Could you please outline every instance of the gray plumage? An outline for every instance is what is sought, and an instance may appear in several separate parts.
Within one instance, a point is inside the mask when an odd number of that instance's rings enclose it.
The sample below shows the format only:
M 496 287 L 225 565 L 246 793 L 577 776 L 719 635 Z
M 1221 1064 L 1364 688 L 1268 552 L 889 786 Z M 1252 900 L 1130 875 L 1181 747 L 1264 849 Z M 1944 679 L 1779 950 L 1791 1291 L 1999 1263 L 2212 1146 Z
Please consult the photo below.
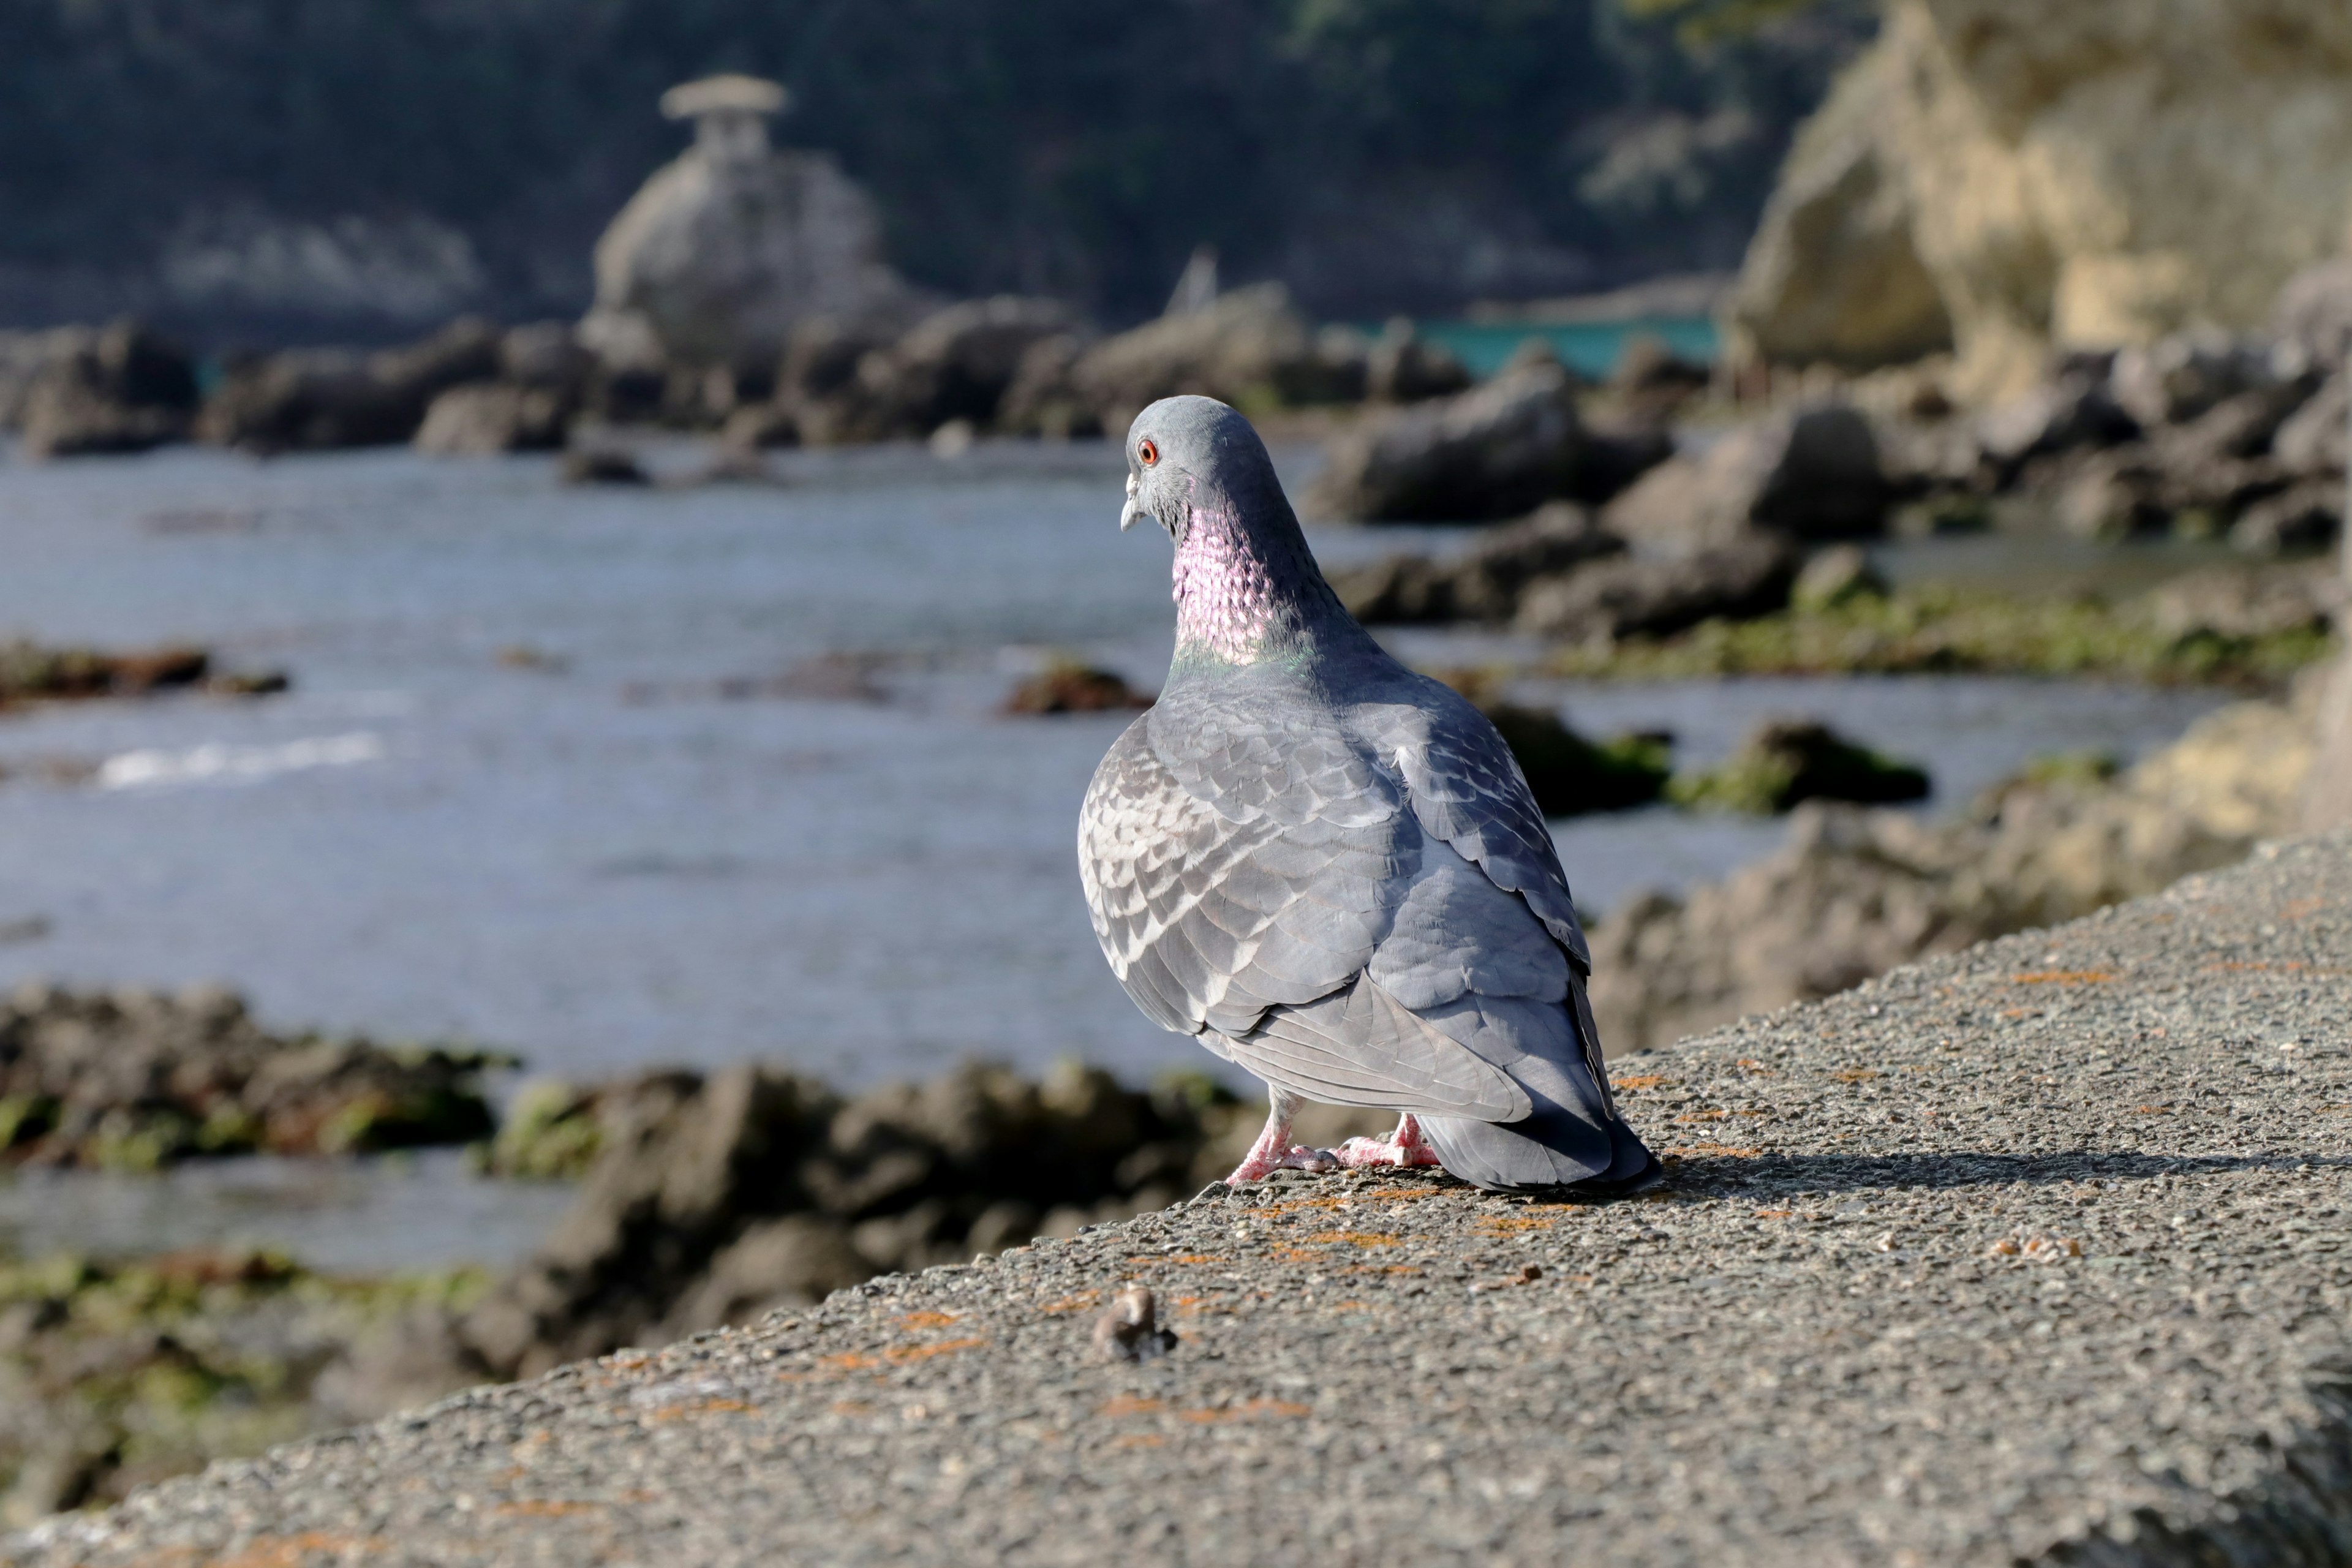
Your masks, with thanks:
M 1486 1188 L 1627 1187 L 1654 1177 L 1656 1163 L 1612 1108 L 1584 986 L 1591 962 L 1552 844 L 1516 762 L 1491 724 L 1455 692 L 1396 663 L 1346 613 L 1321 577 L 1254 429 L 1225 405 L 1187 396 L 1148 407 L 1129 433 L 1130 511 L 1160 521 L 1176 545 L 1179 647 L 1162 696 L 1109 750 L 1087 793 L 1078 835 L 1082 878 L 1101 946 L 1125 989 L 1148 1016 L 1286 1091 L 1310 1100 L 1413 1113 L 1449 1172 Z

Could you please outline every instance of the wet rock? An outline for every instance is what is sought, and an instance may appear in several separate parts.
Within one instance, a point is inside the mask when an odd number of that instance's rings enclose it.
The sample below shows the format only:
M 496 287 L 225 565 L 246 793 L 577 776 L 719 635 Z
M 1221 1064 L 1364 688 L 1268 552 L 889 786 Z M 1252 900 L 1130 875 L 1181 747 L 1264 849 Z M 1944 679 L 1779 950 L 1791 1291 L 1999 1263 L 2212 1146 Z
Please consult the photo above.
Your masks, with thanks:
M 593 380 L 598 366 L 593 354 L 578 342 L 575 328 L 568 321 L 551 321 L 523 324 L 508 330 L 499 341 L 497 378 L 508 384 L 558 393 L 576 400 Z
M 777 1308 L 813 1304 L 835 1290 L 863 1282 L 874 1274 L 875 1265 L 850 1241 L 847 1229 L 838 1222 L 803 1214 L 752 1225 L 713 1258 L 707 1271 L 670 1310 L 658 1333 L 668 1340 L 730 1324 L 749 1322 Z
M 186 1158 L 258 1152 L 319 1155 L 469 1142 L 488 1135 L 493 1123 L 479 1082 L 483 1071 L 509 1063 L 488 1053 L 439 1047 L 380 1046 L 364 1038 L 270 1035 L 252 1021 L 239 998 L 224 992 L 77 994 L 30 984 L 0 1004 L 0 1162 L 20 1164 L 105 1166 L 146 1169 Z
M 1871 425 L 1859 412 L 1843 404 L 1829 403 L 1760 420 L 1727 434 L 1701 456 L 1675 458 L 1654 468 L 1605 509 L 1601 521 L 1643 552 L 1685 556 L 1762 528 L 1809 540 L 1869 537 L 1882 532 L 1893 497 Z
M 1599 527 L 1590 510 L 1572 502 L 1550 501 L 1522 521 L 1492 530 L 1465 555 L 1444 562 L 1416 553 L 1400 553 L 1363 566 L 1331 573 L 1331 584 L 1351 614 L 1367 624 L 1430 624 L 1465 620 L 1504 624 L 1516 613 L 1522 591 L 1531 581 L 1569 572 L 1586 563 L 1624 552 L 1624 542 Z
M 1132 710 L 1150 707 L 1151 697 L 1135 692 L 1120 676 L 1072 660 L 1058 659 L 1015 685 L 1005 700 L 1001 710 L 1009 715 L 1033 715 Z
M 225 672 L 216 669 L 209 650 L 182 646 L 123 652 L 79 647 L 55 647 L 18 641 L 0 644 L 0 709 L 14 703 L 144 696 L 165 691 L 194 689 L 223 696 L 253 696 L 282 692 L 291 686 L 288 676 L 276 671 Z
M 292 351 L 235 365 L 198 415 L 197 433 L 202 439 L 262 453 L 400 444 L 414 438 L 435 396 L 454 386 L 497 378 L 501 369 L 501 335 L 492 323 L 465 317 L 416 344 L 371 354 L 334 349 Z
M 1533 581 L 1523 592 L 1514 623 L 1520 631 L 1576 641 L 1609 642 L 1634 636 L 1664 637 L 1717 617 L 1743 618 L 1769 614 L 1787 605 L 1799 567 L 1800 552 L 1789 540 L 1777 534 L 1750 533 L 1676 560 L 1621 556 L 1598 561 L 1564 575 Z
M 35 458 L 140 451 L 188 437 L 198 399 L 193 363 L 186 352 L 141 323 L 124 320 L 93 335 L 85 345 L 52 358 L 31 381 L 26 393 L 22 418 L 25 453 Z
M 2137 444 L 2094 455 L 2074 468 L 2056 495 L 2056 518 L 2063 531 L 2079 538 L 2112 542 L 2162 531 L 2170 526 L 2173 515 L 2167 490 L 2168 476 L 2146 445 Z
M 1325 468 L 1307 497 L 1307 509 L 1318 515 L 1366 521 L 1463 521 L 1512 516 L 1556 498 L 1598 501 L 1623 487 L 1644 462 L 1662 458 L 1664 452 L 1629 437 L 1603 439 L 1586 429 L 1578 413 L 1575 379 L 1554 358 L 1519 363 L 1484 384 L 1454 397 L 1370 416 L 1329 442 Z
M 564 446 L 571 405 L 565 395 L 559 391 L 499 382 L 467 384 L 443 392 L 434 399 L 412 442 L 418 451 L 435 455 L 484 455 L 561 449 Z
M 1916 766 L 1891 760 L 1845 739 L 1817 720 L 1776 718 L 1759 726 L 1743 742 L 1734 755 L 1719 767 L 1674 779 L 1665 788 L 1670 798 L 1685 806 L 1761 815 L 1781 815 L 1810 800 L 1829 800 L 1864 804 L 1889 804 L 1924 799 L 1931 790 L 1927 773 Z

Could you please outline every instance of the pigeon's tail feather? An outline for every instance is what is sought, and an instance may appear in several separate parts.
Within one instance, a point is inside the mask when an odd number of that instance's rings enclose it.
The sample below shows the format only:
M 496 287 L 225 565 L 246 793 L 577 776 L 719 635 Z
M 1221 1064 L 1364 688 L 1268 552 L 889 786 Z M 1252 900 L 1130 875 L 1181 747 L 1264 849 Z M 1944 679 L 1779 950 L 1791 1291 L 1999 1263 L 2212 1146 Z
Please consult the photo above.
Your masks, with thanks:
M 1425 1115 L 1420 1123 L 1448 1173 L 1487 1190 L 1516 1191 L 1571 1187 L 1599 1195 L 1629 1193 L 1654 1184 L 1663 1174 L 1663 1166 L 1617 1113 L 1605 1087 L 1591 1067 L 1599 1054 L 1582 1051 L 1583 1009 L 1570 1013 L 1579 1047 L 1561 1061 L 1530 1055 L 1512 1064 L 1508 1071 L 1526 1091 L 1534 1107 L 1531 1115 L 1507 1123 Z
M 1562 1107 L 1551 1105 L 1519 1121 L 1505 1124 L 1451 1118 L 1422 1118 L 1420 1125 L 1447 1172 L 1486 1190 L 1509 1192 L 1568 1188 L 1609 1194 L 1635 1191 L 1654 1182 L 1664 1173 L 1655 1159 L 1627 1126 L 1613 1120 L 1600 1127 Z

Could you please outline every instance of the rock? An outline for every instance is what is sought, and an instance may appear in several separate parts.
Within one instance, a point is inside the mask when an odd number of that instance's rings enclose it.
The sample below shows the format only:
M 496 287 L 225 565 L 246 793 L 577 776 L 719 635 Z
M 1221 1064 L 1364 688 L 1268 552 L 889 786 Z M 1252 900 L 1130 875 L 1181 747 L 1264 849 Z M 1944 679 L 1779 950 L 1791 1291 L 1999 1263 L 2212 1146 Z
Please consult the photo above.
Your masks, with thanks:
M 18 429 L 24 422 L 26 400 L 35 383 L 53 366 L 93 350 L 96 334 L 87 327 L 69 326 L 38 331 L 0 331 L 0 429 Z
M 1872 564 L 1866 552 L 1855 545 L 1838 545 L 1813 554 L 1805 563 L 1791 586 L 1789 605 L 1796 610 L 1815 614 L 1834 610 L 1863 597 L 1884 597 L 1889 591 L 1889 584 Z
M 1399 316 L 1389 321 L 1365 354 L 1364 395 L 1374 402 L 1402 404 L 1456 395 L 1470 388 L 1473 377 L 1452 353 L 1421 337 L 1410 318 Z
M 1305 501 L 1317 515 L 1367 521 L 1465 521 L 1519 514 L 1554 498 L 1601 500 L 1629 481 L 1643 461 L 1664 457 L 1653 442 L 1638 453 L 1625 443 L 1601 440 L 1585 429 L 1578 415 L 1575 381 L 1555 359 L 1525 363 L 1454 397 L 1371 415 L 1328 443 L 1326 466 Z
M 2281 369 L 2288 374 L 2315 371 L 2331 376 L 2340 375 L 2352 362 L 2352 257 L 2340 256 L 2294 273 L 2282 288 L 2273 309 L 2270 333 L 2279 346 Z
M 1063 333 L 1039 340 L 1025 353 L 998 408 L 996 426 L 1006 433 L 1064 440 L 1104 434 L 1103 419 L 1076 381 L 1076 369 L 1091 341 L 1076 333 Z
M 1670 773 L 1671 737 L 1654 732 L 1624 735 L 1597 745 L 1570 731 L 1556 713 L 1505 703 L 1480 703 L 1480 709 L 1505 739 L 1526 776 L 1538 806 L 1548 818 L 1627 809 L 1654 803 L 1661 797 Z
M 791 410 L 775 402 L 763 402 L 739 408 L 725 421 L 720 439 L 730 448 L 746 453 L 799 445 L 801 439 L 799 421 Z
M 1801 805 L 1777 854 L 1679 900 L 1655 894 L 1636 897 L 1593 927 L 1592 1003 L 1612 1055 L 1667 1046 L 1682 1037 L 1741 1016 L 1838 991 L 1924 956 L 1955 951 L 1994 935 L 2060 922 L 2242 858 L 2257 840 L 2292 824 L 2313 756 L 2308 716 L 2260 701 L 2221 710 L 2109 785 L 2087 776 L 2053 776 L 1993 790 L 1973 815 L 1939 826 L 1904 813 L 1822 804 Z
M 2170 525 L 2173 511 L 2166 497 L 2167 475 L 2144 443 L 2094 454 L 2064 479 L 2056 498 L 2055 516 L 2063 531 L 2077 537 L 2112 542 L 2163 531 Z
M 651 482 L 649 476 L 632 454 L 619 449 L 592 447 L 572 448 L 564 453 L 559 471 L 566 483 L 610 485 L 645 485 Z
M 2347 494 L 2342 480 L 2306 481 L 2250 504 L 2231 527 L 2229 538 L 2233 547 L 2249 555 L 2272 556 L 2324 552 L 2342 535 Z
M 1633 419 L 1646 426 L 1664 426 L 1685 402 L 1707 390 L 1714 379 L 1709 366 L 1677 356 L 1666 342 L 1654 333 L 1636 331 L 1627 336 L 1609 379 L 1608 389 Z
M 1744 426 L 1721 437 L 1700 457 L 1677 457 L 1654 468 L 1605 508 L 1602 523 L 1631 542 L 1639 552 L 1684 556 L 1763 528 L 1807 540 L 1873 536 L 1883 531 L 1892 496 L 1871 426 L 1859 412 L 1841 403 L 1798 409 Z
M 80 647 L 52 647 L 21 641 L 0 644 L 0 709 L 20 702 L 144 696 L 169 690 L 194 689 L 222 696 L 253 696 L 285 691 L 291 684 L 282 672 L 222 672 L 215 669 L 209 651 L 189 647 L 168 647 L 132 652 L 113 652 Z
M 2006 481 L 2031 459 L 2090 447 L 2105 447 L 2134 439 L 2140 434 L 2140 425 L 2116 402 L 2101 374 L 2097 377 L 2065 374 L 1986 411 L 1976 422 L 1977 443 L 1983 456 Z
M 26 393 L 22 419 L 25 453 L 33 458 L 140 451 L 188 437 L 197 400 L 194 364 L 186 352 L 135 321 L 121 321 L 95 334 L 85 347 L 56 356 L 33 378 Z
M 949 307 L 928 317 L 894 343 L 861 353 L 852 373 L 823 394 L 810 395 L 804 371 L 794 386 L 793 408 L 803 438 L 818 445 L 926 436 L 957 420 L 979 428 L 992 426 L 1030 350 L 1044 340 L 1077 338 L 1076 313 L 1058 300 L 1003 296 Z
M 1015 685 L 1003 702 L 1001 710 L 1009 716 L 1135 710 L 1151 706 L 1151 698 L 1136 693 L 1118 674 L 1087 666 L 1075 660 L 1060 659 L 1050 661 L 1043 669 Z
M 1798 569 L 1798 550 L 1781 535 L 1757 533 L 1706 548 L 1679 560 L 1632 557 L 1605 558 L 1567 574 L 1531 582 L 1522 595 L 1514 625 L 1521 632 L 1580 641 L 1611 641 L 1633 636 L 1664 637 L 1715 617 L 1747 618 L 1785 608 Z
M 478 1079 L 505 1060 L 484 1053 L 436 1047 L 388 1048 L 363 1039 L 272 1036 L 253 1024 L 240 998 L 202 989 L 173 997 L 151 993 L 74 994 L 36 985 L 19 988 L 0 1009 L 0 1161 L 16 1164 L 112 1166 L 144 1170 L 184 1158 L 240 1153 L 331 1154 L 472 1141 L 489 1132 L 492 1121 Z
M 500 371 L 501 334 L 488 321 L 465 317 L 416 344 L 371 354 L 336 349 L 291 351 L 234 366 L 198 415 L 197 434 L 204 440 L 264 453 L 407 443 L 415 437 L 435 396 L 455 386 L 494 379 Z
M 2116 401 L 2144 430 L 2193 420 L 2229 399 L 2272 385 L 2278 378 L 2266 344 L 2205 330 L 2171 335 L 2149 344 L 2126 348 L 2116 356 L 2110 382 Z
M 2341 371 L 2332 376 L 2276 426 L 2271 442 L 2272 454 L 2287 472 L 2301 479 L 2342 480 L 2346 465 L 2347 417 L 2352 417 L 2352 381 Z
M 2276 1 L 2189 0 L 2162 11 L 2116 5 L 2052 10 L 2026 0 L 1896 0 L 1872 47 L 1857 59 L 1799 142 L 1756 237 L 1734 321 L 1767 359 L 1835 359 L 1850 367 L 1904 362 L 1933 348 L 1936 312 L 1918 284 L 1927 279 L 1950 324 L 1956 391 L 1969 402 L 2018 392 L 2039 378 L 2052 349 L 2150 343 L 2201 321 L 2235 333 L 2261 328 L 2289 278 L 2341 244 L 2352 170 L 2330 151 L 2352 137 L 2352 16 Z
M 1173 1351 L 1179 1337 L 1171 1331 L 1158 1325 L 1154 1296 L 1148 1288 L 1133 1284 L 1118 1291 L 1110 1306 L 1097 1321 L 1092 1336 L 1093 1350 L 1097 1358 L 1129 1363 L 1154 1360 Z
M 436 396 L 412 441 L 418 451 L 436 455 L 482 455 L 560 449 L 564 446 L 571 405 L 559 391 L 506 383 L 479 383 L 454 387 Z
M 509 328 L 500 338 L 498 350 L 497 379 L 512 384 L 556 393 L 576 401 L 593 380 L 597 367 L 594 356 L 577 341 L 576 328 L 569 321 L 549 321 Z
M 1745 739 L 1736 753 L 1718 768 L 1674 779 L 1665 789 L 1669 798 L 1685 806 L 1765 815 L 1783 814 L 1810 800 L 1829 800 L 1865 804 L 1889 804 L 1924 799 L 1931 791 L 1927 775 L 1916 766 L 1892 761 L 1844 739 L 1818 720 L 1780 719 L 1765 721 Z
M 1140 408 L 1162 396 L 1203 394 L 1240 406 L 1328 401 L 1363 395 L 1363 346 L 1319 339 L 1293 308 L 1282 284 L 1269 282 L 1223 293 L 1203 308 L 1160 318 L 1105 340 L 1082 353 L 1069 370 L 1071 383 L 1105 429 L 1124 432 Z
M 1864 369 L 1912 361 L 1951 348 L 1956 331 L 1944 291 L 1921 255 L 1917 188 L 1904 148 L 1888 141 L 1888 125 L 1914 89 L 1904 51 L 1883 43 L 1854 60 L 1794 141 L 1759 221 L 1725 315 L 1730 356 L 1736 363 L 1763 362 Z
M 2303 630 L 2324 633 L 2329 623 L 2330 607 L 2321 576 L 2304 568 L 2271 569 L 2224 566 L 2204 568 L 2182 574 L 2145 595 L 2132 608 L 2165 635 L 2179 640 L 2200 636 L 2241 640 Z
M 1624 552 L 1623 541 L 1600 528 L 1589 510 L 1571 502 L 1549 501 L 1523 521 L 1494 529 L 1465 555 L 1443 563 L 1421 554 L 1401 553 L 1369 565 L 1330 573 L 1332 585 L 1352 615 L 1367 624 L 1442 623 L 1463 620 L 1505 623 L 1515 615 L 1522 590 L 1530 581 L 1568 572 L 1587 562 Z
M 768 142 L 764 113 L 750 100 L 698 107 L 691 92 L 686 100 L 666 99 L 666 113 L 696 121 L 696 144 L 649 178 L 606 229 L 595 247 L 596 303 L 582 327 L 583 338 L 608 365 L 766 366 L 784 353 L 797 322 L 822 313 L 850 320 L 903 310 L 910 291 L 883 260 L 880 220 L 872 200 L 824 153 L 773 151 Z

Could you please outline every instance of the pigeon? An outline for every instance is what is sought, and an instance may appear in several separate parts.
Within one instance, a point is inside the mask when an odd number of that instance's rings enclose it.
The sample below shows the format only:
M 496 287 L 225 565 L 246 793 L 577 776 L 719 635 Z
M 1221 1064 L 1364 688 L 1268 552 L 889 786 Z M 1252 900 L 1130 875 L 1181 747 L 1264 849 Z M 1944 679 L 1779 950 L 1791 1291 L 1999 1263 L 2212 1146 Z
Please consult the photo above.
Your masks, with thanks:
M 1173 542 L 1176 648 L 1161 696 L 1109 749 L 1087 791 L 1077 834 L 1081 877 L 1099 944 L 1124 989 L 1147 1016 L 1265 1082 L 1271 1109 L 1262 1134 L 1228 1183 L 1252 1183 L 1281 1169 L 1433 1165 L 1487 1190 L 1627 1193 L 1655 1183 L 1662 1167 L 1614 1108 L 1586 989 L 1591 957 L 1555 848 L 1517 762 L 1490 722 L 1456 692 L 1399 664 L 1349 615 L 1318 570 L 1258 434 L 1236 410 L 1205 396 L 1175 396 L 1145 407 L 1129 430 L 1124 528 L 1156 520 Z M 1291 1122 L 1304 1101 L 1397 1111 L 1394 1133 L 1324 1151 L 1290 1143 Z

